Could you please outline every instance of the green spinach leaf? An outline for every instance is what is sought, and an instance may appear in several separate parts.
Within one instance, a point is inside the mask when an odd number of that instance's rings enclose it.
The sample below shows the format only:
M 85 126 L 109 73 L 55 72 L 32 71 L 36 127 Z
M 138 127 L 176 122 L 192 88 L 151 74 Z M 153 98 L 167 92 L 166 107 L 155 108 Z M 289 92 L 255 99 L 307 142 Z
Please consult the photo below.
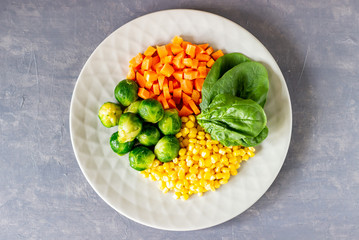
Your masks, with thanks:
M 242 99 L 229 94 L 218 94 L 213 100 L 209 107 L 200 114 L 197 117 L 198 124 L 202 126 L 212 137 L 214 139 L 220 141 L 224 146 L 249 145 L 264 140 L 265 132 L 261 133 L 266 127 L 266 123 L 267 121 L 265 113 L 262 107 L 251 99 Z
M 251 61 L 249 58 L 244 55 L 240 53 L 229 53 L 217 59 L 211 68 L 211 69 L 206 78 L 203 85 L 201 95 L 202 93 L 202 102 L 200 105 L 201 109 L 203 110 L 209 106 L 210 102 L 208 96 L 212 87 L 227 71 L 241 63 Z
M 256 102 L 263 107 L 266 101 L 269 85 L 267 69 L 261 64 L 257 62 L 245 62 L 236 66 L 229 70 L 215 83 L 213 85 L 210 91 L 206 96 L 206 102 L 211 103 L 215 96 L 222 93 L 226 93 L 245 99 L 250 99 Z M 206 108 L 204 104 L 200 109 Z M 204 95 L 202 98 L 202 104 L 203 102 Z

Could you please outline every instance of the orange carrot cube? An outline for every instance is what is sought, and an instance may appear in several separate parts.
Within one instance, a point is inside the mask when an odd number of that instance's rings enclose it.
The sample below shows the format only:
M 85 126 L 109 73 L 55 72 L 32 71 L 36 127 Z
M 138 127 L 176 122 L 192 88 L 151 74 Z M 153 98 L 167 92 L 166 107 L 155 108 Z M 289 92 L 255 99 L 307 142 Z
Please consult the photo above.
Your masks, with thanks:
M 213 55 L 211 55 L 214 60 L 216 60 L 220 57 L 224 55 L 222 51 L 223 50 L 219 50 L 213 53 L 211 54 Z
M 150 46 L 149 46 L 144 53 L 144 55 L 149 57 L 153 55 L 156 51 L 156 49 L 154 47 Z
M 168 53 L 167 49 L 165 45 L 161 45 L 163 46 L 157 46 L 157 52 L 160 58 L 163 58 L 168 55 Z
M 169 63 L 165 63 L 167 64 L 164 64 L 160 71 L 160 73 L 167 77 L 170 77 L 175 70 L 174 69 Z

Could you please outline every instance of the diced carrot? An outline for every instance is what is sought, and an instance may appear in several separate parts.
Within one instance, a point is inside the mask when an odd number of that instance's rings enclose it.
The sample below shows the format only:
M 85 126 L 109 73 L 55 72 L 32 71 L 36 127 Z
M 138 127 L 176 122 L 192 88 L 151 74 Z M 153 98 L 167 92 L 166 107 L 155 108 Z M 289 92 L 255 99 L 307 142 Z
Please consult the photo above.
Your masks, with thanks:
M 143 55 L 140 53 L 138 53 L 135 57 L 131 59 L 129 63 L 130 63 L 130 67 L 136 68 L 137 67 L 141 64 L 143 59 Z
M 200 92 L 199 91 L 194 89 L 192 93 L 192 96 L 191 97 L 196 104 L 199 104 L 199 100 L 201 96 Z
M 160 58 L 162 58 L 168 55 L 168 53 L 165 45 L 161 45 L 163 46 L 157 46 L 157 52 Z
M 152 56 L 156 51 L 156 49 L 154 47 L 150 46 L 149 46 L 144 53 L 145 56 Z
M 179 111 L 179 115 L 180 117 L 184 116 L 188 116 L 194 113 L 193 112 L 188 106 L 183 105 L 182 109 Z
M 185 93 L 182 93 L 182 96 L 183 104 L 189 106 L 189 101 L 192 100 L 190 96 Z
M 202 67 L 198 67 L 198 73 L 197 77 L 200 78 L 205 78 L 207 75 L 207 69 L 208 68 L 204 67 L 200 66 Z
M 209 44 L 207 43 L 205 44 L 201 44 L 197 45 L 198 47 L 204 50 L 206 50 L 208 48 Z
M 163 93 L 161 93 L 157 98 L 158 102 L 159 100 L 161 103 L 164 98 Z
M 207 63 L 207 67 L 211 68 L 214 63 L 215 62 L 213 58 L 211 58 Z
M 183 64 L 187 67 L 192 67 L 193 61 L 192 63 L 192 58 L 184 58 L 183 60 Z
M 182 89 L 180 88 L 175 88 L 173 91 L 173 98 L 177 105 L 178 104 L 179 104 L 181 100 L 182 96 Z
M 164 64 L 169 63 L 169 64 L 172 63 L 173 57 L 173 55 L 169 55 L 165 57 L 164 60 Z
M 164 65 L 160 62 L 158 63 L 154 66 L 155 68 L 156 73 L 159 74 L 160 74 L 160 70 L 161 70 L 163 66 Z
M 155 98 L 157 96 L 152 92 L 154 91 L 149 91 L 149 98 Z
M 191 95 L 193 90 L 193 82 L 190 80 L 183 80 L 182 79 L 181 84 L 182 91 L 186 93 Z
M 172 44 L 171 48 L 171 52 L 176 55 L 179 53 L 184 51 L 184 50 L 181 46 L 176 44 Z
M 188 55 L 192 58 L 194 58 L 196 53 L 195 54 L 196 46 L 191 44 L 187 44 L 186 49 L 185 51 L 187 55 Z
M 134 68 L 130 67 L 129 70 L 129 71 L 126 77 L 128 79 L 134 80 L 136 76 L 135 73 Z
M 153 84 L 153 93 L 156 95 L 160 95 L 160 92 L 159 85 L 160 84 L 157 83 Z
M 216 60 L 220 57 L 224 55 L 222 51 L 223 50 L 219 50 L 213 53 L 211 54 L 213 55 L 211 55 L 214 60 Z
M 159 89 L 162 91 L 163 89 L 163 85 L 165 80 L 165 76 L 160 74 L 159 76 L 158 74 L 158 76 Z
M 213 52 L 214 51 L 212 47 L 209 47 L 205 50 L 206 54 L 211 55 Z
M 152 67 L 152 57 L 150 57 L 146 56 L 143 60 L 142 62 L 141 69 L 148 70 Z
M 174 69 L 169 63 L 165 63 L 167 64 L 163 64 L 165 65 L 161 68 L 160 73 L 166 76 L 166 77 L 170 77 L 175 70 Z
M 157 73 L 151 70 L 147 71 L 144 72 L 144 77 L 147 82 L 149 81 L 152 82 L 156 81 L 158 77 Z
M 156 64 L 160 62 L 160 58 L 158 55 L 154 57 L 152 57 L 152 66 L 153 70 L 155 70 L 154 67 Z
M 186 49 L 188 44 L 192 44 L 191 43 L 187 41 L 183 41 L 181 44 L 181 47 L 184 49 Z
M 169 105 L 166 98 L 163 98 L 161 102 L 163 106 L 164 109 L 169 109 Z
M 176 71 L 172 74 L 173 76 L 177 81 L 181 81 L 183 78 L 183 71 Z
M 169 88 L 169 92 L 172 93 L 173 93 L 174 88 L 173 87 L 173 81 L 171 80 L 170 79 L 168 84 Z
M 143 99 L 148 99 L 150 95 L 148 91 L 144 88 L 139 88 L 138 92 L 138 96 Z
M 190 99 L 189 104 L 189 105 L 195 114 L 197 115 L 201 112 L 200 111 L 197 106 L 192 99 L 191 101 Z
M 167 101 L 170 108 L 176 108 L 176 104 L 174 100 L 172 99 L 170 99 Z
M 136 72 L 136 78 L 137 82 L 141 88 L 144 88 L 146 84 L 146 81 L 144 77 L 140 72 Z
M 173 82 L 173 86 L 174 90 L 175 88 L 179 88 L 180 86 L 180 82 L 176 80 L 174 80 Z
M 178 69 L 183 69 L 185 66 L 182 61 L 182 59 L 174 58 L 173 61 L 173 65 Z
M 191 68 L 195 69 L 199 68 L 198 67 L 199 62 L 198 59 L 192 59 L 192 64 Z
M 151 81 L 146 81 L 145 88 L 147 88 L 149 90 L 152 88 L 153 82 Z
M 173 55 L 171 48 L 172 44 L 173 43 L 170 43 L 166 45 L 167 55 Z
M 163 92 L 165 99 L 170 99 L 171 97 L 169 90 L 168 83 L 164 83 L 163 88 Z
M 184 79 L 191 80 L 195 79 L 196 77 L 197 79 L 198 72 L 196 71 L 191 70 L 189 71 L 184 71 L 183 75 L 184 77 Z
M 174 36 L 176 37 L 172 37 L 174 38 L 170 41 L 174 44 L 176 44 L 180 45 L 183 41 L 184 40 L 180 37 L 178 36 Z
M 207 62 L 200 61 L 198 65 L 198 67 L 204 66 L 204 68 L 207 64 Z
M 196 90 L 200 92 L 202 91 L 202 87 L 204 82 L 204 78 L 198 78 L 194 80 L 194 85 Z
M 211 57 L 209 55 L 200 53 L 196 55 L 196 59 L 198 59 L 200 61 L 209 61 Z

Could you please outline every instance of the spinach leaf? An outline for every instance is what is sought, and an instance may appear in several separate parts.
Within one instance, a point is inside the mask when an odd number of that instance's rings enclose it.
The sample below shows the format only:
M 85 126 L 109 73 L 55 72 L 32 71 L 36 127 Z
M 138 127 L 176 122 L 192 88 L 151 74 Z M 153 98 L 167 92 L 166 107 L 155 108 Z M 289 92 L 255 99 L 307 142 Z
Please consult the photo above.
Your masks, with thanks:
M 249 58 L 244 55 L 240 53 L 229 53 L 217 59 L 213 65 L 204 82 L 201 93 L 202 93 L 202 102 L 200 105 L 201 109 L 203 110 L 209 106 L 210 102 L 208 97 L 212 87 L 216 82 L 219 79 L 229 70 L 239 64 L 244 62 L 248 62 L 251 61 Z
M 245 138 L 241 139 L 241 143 L 238 145 L 241 145 L 247 147 L 255 146 L 259 144 L 268 136 L 268 132 L 269 132 L 267 125 L 259 134 L 259 135 L 253 138 Z
M 242 98 L 246 99 L 250 99 L 256 102 L 263 107 L 266 101 L 269 86 L 268 75 L 266 68 L 261 64 L 257 62 L 244 62 L 234 67 L 226 72 L 212 87 L 209 94 L 207 94 L 206 99 L 210 104 L 214 97 L 221 93 L 226 93 Z M 203 103 L 203 96 L 202 101 Z
M 229 94 L 218 94 L 213 100 L 209 107 L 200 114 L 197 117 L 198 124 L 202 126 L 212 137 L 214 139 L 219 141 L 226 146 L 249 145 L 253 143 L 258 143 L 264 140 L 265 130 L 262 134 L 263 129 L 265 129 L 267 120 L 265 113 L 262 107 L 251 99 L 242 99 Z

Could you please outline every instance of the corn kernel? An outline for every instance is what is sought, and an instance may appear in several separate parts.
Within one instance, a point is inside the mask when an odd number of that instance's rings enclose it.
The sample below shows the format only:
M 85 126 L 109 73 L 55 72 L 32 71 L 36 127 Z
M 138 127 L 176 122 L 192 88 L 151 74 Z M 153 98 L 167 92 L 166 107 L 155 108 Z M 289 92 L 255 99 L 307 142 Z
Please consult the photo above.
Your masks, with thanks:
M 189 118 L 185 116 L 183 116 L 182 118 L 181 116 L 181 121 L 184 123 L 188 122 Z
M 194 115 L 190 115 L 189 117 L 188 115 L 189 120 L 193 121 L 191 122 L 196 122 L 196 119 Z
M 206 139 L 211 140 L 211 138 L 210 134 L 206 133 L 205 135 Z
M 195 128 L 191 128 L 189 133 L 192 134 L 197 134 L 198 130 Z
M 202 140 L 206 139 L 205 138 L 205 136 L 203 135 L 199 135 L 198 133 L 197 138 L 197 139 Z
M 249 155 L 247 154 L 245 154 L 242 158 L 242 160 L 247 161 L 249 159 Z
M 199 143 L 201 145 L 206 145 L 206 141 L 204 140 L 200 140 Z
M 189 122 L 185 122 L 187 123 L 185 124 L 188 129 L 189 127 L 189 129 L 194 127 L 194 122 L 192 121 L 187 121 Z
M 206 158 L 210 156 L 210 151 L 206 149 L 205 149 L 201 152 L 201 156 L 204 158 Z
M 223 147 L 218 149 L 220 150 L 219 151 L 218 150 L 219 154 L 224 155 L 226 154 L 226 151 Z
M 182 148 L 180 149 L 178 154 L 180 155 L 178 156 L 184 156 L 186 153 L 186 149 L 184 148 Z
M 255 155 L 253 151 L 248 151 L 247 153 L 249 157 L 254 157 Z

